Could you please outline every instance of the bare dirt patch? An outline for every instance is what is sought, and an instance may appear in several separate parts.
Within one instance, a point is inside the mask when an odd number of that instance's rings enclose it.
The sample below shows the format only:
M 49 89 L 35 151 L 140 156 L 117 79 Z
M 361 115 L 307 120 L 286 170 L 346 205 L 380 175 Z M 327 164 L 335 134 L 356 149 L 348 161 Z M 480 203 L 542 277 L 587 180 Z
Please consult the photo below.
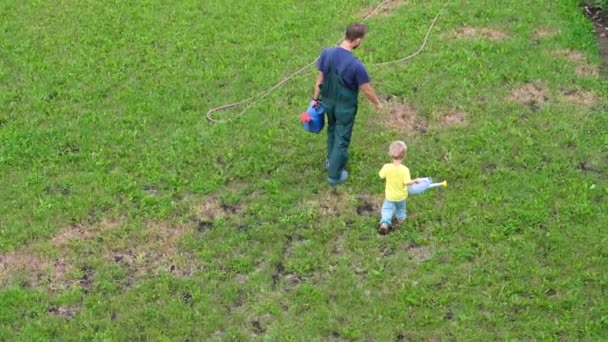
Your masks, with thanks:
M 372 216 L 375 215 L 379 215 L 380 211 L 380 204 L 382 200 L 382 197 L 369 194 L 362 194 L 357 197 L 358 204 L 356 209 L 357 215 L 368 215 Z
M 65 246 L 71 241 L 78 241 L 92 239 L 102 232 L 119 228 L 122 224 L 122 219 L 105 219 L 94 225 L 81 225 L 83 224 L 72 225 L 61 230 L 50 241 L 56 246 Z
M 362 15 L 363 18 L 368 18 L 372 16 L 388 16 L 392 14 L 397 8 L 407 3 L 407 1 L 401 0 L 385 0 L 383 4 L 379 7 L 375 6 L 370 6 L 364 9 Z
M 599 67 L 592 65 L 581 65 L 576 67 L 575 71 L 578 76 L 585 77 L 594 77 L 599 75 L 600 73 Z
M 411 259 L 413 259 L 416 263 L 420 263 L 425 261 L 431 259 L 433 255 L 433 249 L 429 246 L 425 246 L 411 245 L 406 248 L 406 250 Z
M 441 123 L 446 126 L 459 126 L 464 127 L 468 125 L 468 121 L 467 116 L 465 113 L 460 111 L 455 110 L 453 111 L 449 111 L 444 114 L 441 119 Z
M 495 28 L 490 28 L 486 27 L 478 28 L 469 26 L 465 26 L 458 29 L 452 33 L 452 37 L 459 39 L 463 39 L 464 38 L 468 39 L 481 38 L 497 41 L 506 39 L 510 36 L 502 30 Z
M 349 199 L 348 195 L 344 192 L 339 190 L 329 191 L 321 193 L 304 202 L 303 207 L 314 212 L 318 212 L 322 216 L 338 216 L 347 214 L 347 211 Z
M 76 310 L 71 308 L 65 307 L 50 306 L 47 310 L 48 313 L 54 315 L 64 318 L 64 319 L 69 320 L 75 316 L 77 312 Z
M 188 277 L 193 275 L 199 268 L 196 258 L 188 253 L 179 253 L 178 246 L 180 240 L 189 230 L 181 225 L 175 225 L 159 222 L 150 222 L 146 225 L 147 229 L 144 237 L 133 238 L 126 247 L 115 248 L 109 247 L 105 254 L 105 258 L 121 265 L 127 269 L 131 280 L 142 278 L 151 274 L 155 275 L 161 272 L 168 272 L 177 277 Z
M 242 206 L 238 205 L 231 205 L 224 203 L 218 198 L 215 196 L 210 196 L 203 200 L 202 204 L 195 208 L 194 211 L 197 217 L 203 220 L 213 220 L 221 218 L 227 218 L 234 215 L 239 213 L 243 210 Z
M 66 288 L 70 285 L 66 280 L 66 275 L 72 268 L 70 264 L 63 258 L 51 259 L 41 256 L 34 252 L 28 249 L 24 249 L 5 254 L 0 254 L 0 286 L 6 286 L 10 280 L 21 274 L 25 277 L 22 281 L 22 286 L 27 287 L 34 287 L 45 286 Z
M 592 92 L 580 89 L 581 88 L 567 88 L 562 90 L 562 94 L 565 99 L 569 102 L 579 105 L 588 106 L 593 106 L 597 101 L 596 95 Z
M 283 285 L 283 289 L 285 292 L 289 292 L 298 286 L 302 282 L 306 281 L 306 278 L 297 274 L 293 273 L 287 272 L 282 262 L 278 262 L 274 267 L 274 271 L 271 277 L 273 289 L 279 285 Z
M 529 83 L 513 89 L 509 98 L 511 101 L 515 101 L 528 106 L 533 110 L 536 110 L 549 101 L 549 92 L 542 84 L 538 82 Z
M 95 231 L 87 229 L 81 226 L 71 226 L 62 230 L 51 239 L 52 243 L 57 246 L 62 246 L 67 244 L 71 241 L 76 240 L 84 240 L 94 238 L 97 234 Z
M 391 96 L 386 99 L 387 114 L 381 116 L 379 120 L 387 127 L 406 133 L 418 132 L 425 133 L 428 131 L 428 123 L 425 119 L 420 117 L 414 105 L 403 99 Z M 375 121 L 378 118 L 374 118 Z
M 535 30 L 534 35 L 535 39 L 540 39 L 550 37 L 552 37 L 558 34 L 559 34 L 559 30 L 557 30 L 553 28 L 546 27 L 542 27 Z
M 344 254 L 346 249 L 346 240 L 343 234 L 338 234 L 335 239 L 334 239 L 332 248 L 331 253 L 336 256 L 340 256 Z
M 588 6 L 584 6 L 584 10 L 585 14 L 589 19 L 593 21 L 594 25 L 594 29 L 598 43 L 600 55 L 602 60 L 602 64 L 600 70 L 600 74 L 608 77 L 608 13 L 597 8 Z
M 574 62 L 578 62 L 585 61 L 585 57 L 584 53 L 581 52 L 576 50 L 568 49 L 559 49 L 561 50 L 557 50 L 553 53 L 555 56 L 562 57 Z

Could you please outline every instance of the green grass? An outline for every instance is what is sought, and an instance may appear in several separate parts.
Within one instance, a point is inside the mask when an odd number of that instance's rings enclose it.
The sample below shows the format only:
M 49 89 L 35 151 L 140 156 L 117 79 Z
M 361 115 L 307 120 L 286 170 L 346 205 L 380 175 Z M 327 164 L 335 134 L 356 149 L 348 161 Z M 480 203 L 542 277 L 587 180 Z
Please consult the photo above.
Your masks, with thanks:
M 592 5 L 604 11 L 608 10 L 608 0 L 593 0 L 589 3 Z
M 0 340 L 379 340 L 557 340 L 602 340 L 608 338 L 608 232 L 608 179 L 608 82 L 598 76 L 580 77 L 574 72 L 578 64 L 600 65 L 591 25 L 574 0 L 516 2 L 453 0 L 440 18 L 426 50 L 415 59 L 397 66 L 375 67 L 371 63 L 399 58 L 416 50 L 443 0 L 411 1 L 386 16 L 369 20 L 370 34 L 356 54 L 368 64 L 377 92 L 407 99 L 429 123 L 428 132 L 401 132 L 386 128 L 363 98 L 352 143 L 349 181 L 333 195 L 323 181 L 324 137 L 304 133 L 297 119 L 311 95 L 314 73 L 287 84 L 239 119 L 227 124 L 210 124 L 203 115 L 210 108 L 255 95 L 315 58 L 322 48 L 334 43 L 348 23 L 377 1 L 261 1 L 247 0 L 159 2 L 8 1 L 0 5 L 0 263 Z M 410 148 L 407 163 L 413 175 L 447 179 L 451 187 L 410 198 L 407 209 L 412 218 L 396 232 L 382 238 L 375 233 L 378 213 L 356 214 L 363 205 L 382 201 L 383 183 L 376 177 L 390 141 L 403 138 Z M 549 101 L 536 110 L 507 99 L 513 88 L 536 81 L 547 89 Z M 455 39 L 450 34 L 462 26 L 498 28 L 509 35 L 505 40 Z M 593 92 L 598 100 L 590 106 L 572 104 L 560 94 L 568 87 Z M 453 109 L 467 113 L 467 127 L 446 127 L 440 124 L 441 112 Z M 581 50 L 587 62 L 575 62 L 552 54 L 561 49 Z M 57 235 L 80 226 L 80 237 L 58 243 Z M 560 33 L 536 40 L 533 32 L 544 26 Z

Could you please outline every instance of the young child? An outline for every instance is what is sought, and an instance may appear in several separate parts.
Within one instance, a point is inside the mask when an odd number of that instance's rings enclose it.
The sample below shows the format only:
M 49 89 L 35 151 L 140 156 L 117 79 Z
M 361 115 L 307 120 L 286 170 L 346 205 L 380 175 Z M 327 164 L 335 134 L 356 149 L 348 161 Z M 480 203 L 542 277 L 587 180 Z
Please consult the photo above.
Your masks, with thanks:
M 381 220 L 378 232 L 383 235 L 388 233 L 394 215 L 401 224 L 406 218 L 406 200 L 408 195 L 407 188 L 408 185 L 421 183 L 419 179 L 411 180 L 409 169 L 402 163 L 407 154 L 407 145 L 402 141 L 393 141 L 389 147 L 389 156 L 393 159 L 393 163 L 388 163 L 383 166 L 379 173 L 380 178 L 386 180 L 386 187 L 385 189 L 386 197 L 381 210 Z

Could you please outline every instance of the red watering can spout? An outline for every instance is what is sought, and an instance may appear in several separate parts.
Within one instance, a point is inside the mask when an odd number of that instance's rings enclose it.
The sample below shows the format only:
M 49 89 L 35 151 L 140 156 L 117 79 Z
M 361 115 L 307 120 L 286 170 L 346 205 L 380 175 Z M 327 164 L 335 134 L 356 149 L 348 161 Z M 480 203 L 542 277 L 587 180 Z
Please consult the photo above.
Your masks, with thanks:
M 312 121 L 312 119 L 311 115 L 307 112 L 302 112 L 300 116 L 300 121 L 303 123 L 307 123 L 311 121 Z

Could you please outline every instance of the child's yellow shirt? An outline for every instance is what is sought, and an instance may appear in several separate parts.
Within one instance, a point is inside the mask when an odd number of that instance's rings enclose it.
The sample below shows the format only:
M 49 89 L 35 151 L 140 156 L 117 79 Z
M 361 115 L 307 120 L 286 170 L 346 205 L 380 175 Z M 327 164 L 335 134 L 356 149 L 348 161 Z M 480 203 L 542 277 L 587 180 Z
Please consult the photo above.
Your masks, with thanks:
M 406 183 L 412 182 L 409 169 L 403 165 L 396 165 L 392 163 L 386 163 L 379 173 L 380 178 L 386 179 L 386 199 L 390 201 L 398 202 L 406 199 L 408 195 Z

